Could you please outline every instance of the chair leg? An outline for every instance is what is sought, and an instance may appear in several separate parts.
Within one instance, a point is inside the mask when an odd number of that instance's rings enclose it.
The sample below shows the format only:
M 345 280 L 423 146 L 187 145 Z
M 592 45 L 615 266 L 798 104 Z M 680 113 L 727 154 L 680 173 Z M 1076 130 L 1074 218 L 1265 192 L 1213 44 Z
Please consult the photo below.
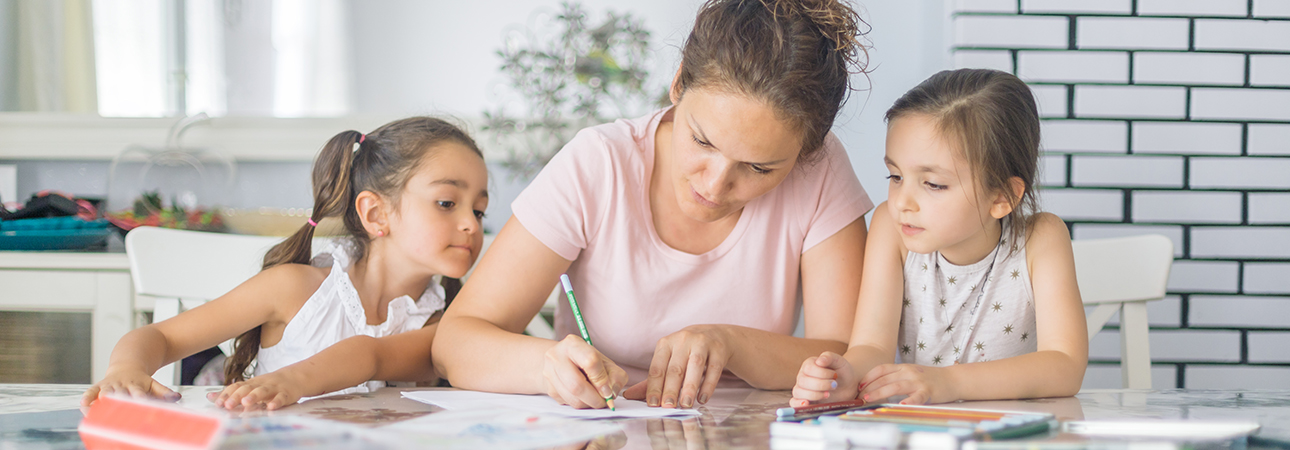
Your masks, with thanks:
M 1151 389 L 1151 363 L 1149 347 L 1147 312 L 1145 300 L 1137 302 L 1125 302 L 1122 307 L 1120 316 L 1121 358 L 1122 384 L 1125 388 L 1134 389 Z

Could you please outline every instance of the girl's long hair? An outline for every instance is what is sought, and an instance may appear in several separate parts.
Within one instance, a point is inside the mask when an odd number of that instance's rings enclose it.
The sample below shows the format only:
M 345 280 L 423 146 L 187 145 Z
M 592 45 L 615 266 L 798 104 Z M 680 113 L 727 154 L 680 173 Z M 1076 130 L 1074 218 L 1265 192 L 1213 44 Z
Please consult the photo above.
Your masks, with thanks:
M 408 180 L 421 164 L 426 164 L 438 143 L 453 142 L 466 146 L 482 157 L 482 153 L 471 137 L 459 127 L 441 119 L 429 117 L 413 117 L 389 123 L 366 135 L 356 131 L 344 131 L 331 138 L 316 157 L 312 172 L 312 181 L 314 204 L 310 218 L 315 223 L 326 217 L 340 217 L 353 244 L 352 261 L 360 261 L 367 252 L 370 240 L 355 208 L 355 199 L 360 192 L 370 191 L 388 199 L 397 207 L 400 195 Z M 295 233 L 268 251 L 263 259 L 262 270 L 284 264 L 309 264 L 312 256 L 311 246 L 315 227 L 306 223 Z M 247 379 L 248 371 L 260 348 L 261 328 L 257 326 L 236 338 L 233 353 L 225 363 L 225 383 L 229 384 Z M 460 280 L 442 277 L 449 304 L 460 288 Z

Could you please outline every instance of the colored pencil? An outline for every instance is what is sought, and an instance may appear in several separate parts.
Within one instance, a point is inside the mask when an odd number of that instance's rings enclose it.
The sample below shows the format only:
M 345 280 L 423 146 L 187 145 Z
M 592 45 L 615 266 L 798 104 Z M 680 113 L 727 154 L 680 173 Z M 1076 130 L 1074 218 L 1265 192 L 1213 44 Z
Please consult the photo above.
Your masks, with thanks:
M 594 347 L 579 307 L 574 295 L 572 286 L 567 274 L 561 274 L 560 281 L 565 291 L 577 325 L 582 337 L 587 344 Z M 612 410 L 616 410 L 614 404 L 615 394 L 605 398 L 606 405 Z
M 785 417 L 803 414 L 811 414 L 824 413 L 854 409 L 865 406 L 866 401 L 858 399 L 857 400 L 843 401 L 817 404 L 800 407 L 787 407 L 777 409 L 776 413 L 778 417 Z

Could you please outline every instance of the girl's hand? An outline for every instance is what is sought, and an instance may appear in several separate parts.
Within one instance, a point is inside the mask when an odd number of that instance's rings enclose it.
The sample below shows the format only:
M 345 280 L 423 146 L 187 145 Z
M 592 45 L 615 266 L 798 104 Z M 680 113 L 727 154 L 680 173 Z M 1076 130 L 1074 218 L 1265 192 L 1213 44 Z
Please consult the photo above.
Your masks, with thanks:
M 908 395 L 898 403 L 914 405 L 929 403 L 943 403 L 957 399 L 948 383 L 945 368 L 925 366 L 913 364 L 884 364 L 874 368 L 861 380 L 859 396 L 867 402 L 876 401 L 897 395 Z
M 549 396 L 562 403 L 579 409 L 588 408 L 606 408 L 605 399 L 616 395 L 619 389 L 627 383 L 628 377 L 625 371 L 580 338 L 574 335 L 569 335 L 545 352 L 543 370 L 543 379 L 544 387 Z
M 837 401 L 845 401 L 854 399 L 857 395 L 857 380 L 853 368 L 847 359 L 834 352 L 824 352 L 820 356 L 809 358 L 803 362 L 792 392 L 793 397 L 790 401 L 790 406 L 799 407 L 826 400 Z
M 81 402 L 81 406 L 89 406 L 102 395 L 109 394 L 122 394 L 137 398 L 154 398 L 174 402 L 180 400 L 180 395 L 157 381 L 144 372 L 135 370 L 109 370 L 104 379 L 93 385 L 84 393 Z
M 624 396 L 637 399 L 644 398 L 649 407 L 692 408 L 697 397 L 698 403 L 706 403 L 713 393 L 731 356 L 722 328 L 717 325 L 694 325 L 662 338 L 657 344 L 646 381 L 633 386 Z
M 294 404 L 301 398 L 302 394 L 299 390 L 300 383 L 293 381 L 283 369 L 226 386 L 224 390 L 218 393 L 208 393 L 208 399 L 221 408 L 232 409 L 240 406 L 246 409 L 250 409 L 262 407 L 269 410 L 273 410 Z

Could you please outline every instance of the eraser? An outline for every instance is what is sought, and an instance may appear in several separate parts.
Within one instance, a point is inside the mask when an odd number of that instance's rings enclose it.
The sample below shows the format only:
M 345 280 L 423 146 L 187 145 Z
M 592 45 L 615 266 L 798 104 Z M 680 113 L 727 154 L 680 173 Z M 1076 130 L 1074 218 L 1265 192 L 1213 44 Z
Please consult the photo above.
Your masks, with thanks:
M 113 395 L 101 396 L 94 402 L 77 428 L 82 441 L 88 450 L 186 450 L 213 449 L 218 446 L 224 435 L 224 417 L 187 409 L 168 403 L 152 400 L 145 400 Z

